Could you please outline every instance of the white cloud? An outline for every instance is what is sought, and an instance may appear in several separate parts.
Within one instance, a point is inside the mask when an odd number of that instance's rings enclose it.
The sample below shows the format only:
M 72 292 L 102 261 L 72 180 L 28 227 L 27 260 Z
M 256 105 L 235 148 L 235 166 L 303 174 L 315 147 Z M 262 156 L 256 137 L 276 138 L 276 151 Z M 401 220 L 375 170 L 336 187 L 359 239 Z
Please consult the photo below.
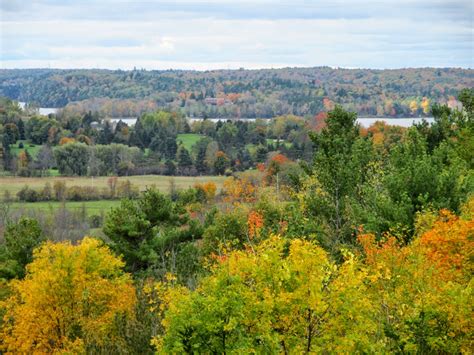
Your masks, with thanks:
M 472 8 L 467 1 L 397 0 L 398 7 L 387 13 L 393 2 L 387 1 L 313 1 L 211 1 L 181 0 L 172 2 L 91 0 L 78 1 L 38 0 L 1 8 L 1 64 L 2 68 L 23 67 L 86 67 L 119 68 L 143 67 L 151 69 L 176 68 L 210 69 L 217 68 L 303 66 L 329 65 L 334 66 L 387 68 L 411 66 L 451 66 L 472 67 L 473 42 L 471 22 L 465 20 L 465 12 Z M 230 9 L 236 10 L 234 14 L 228 13 Z

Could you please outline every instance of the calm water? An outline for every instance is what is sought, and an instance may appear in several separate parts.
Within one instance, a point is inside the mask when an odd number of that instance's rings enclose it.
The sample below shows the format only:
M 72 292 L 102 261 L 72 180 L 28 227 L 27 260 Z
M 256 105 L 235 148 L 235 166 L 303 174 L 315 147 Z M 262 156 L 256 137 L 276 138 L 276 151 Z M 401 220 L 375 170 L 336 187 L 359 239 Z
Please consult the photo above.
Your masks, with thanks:
M 396 125 L 404 127 L 409 127 L 416 123 L 420 123 L 423 119 L 421 118 L 389 118 L 385 117 L 375 118 L 361 117 L 357 119 L 357 120 L 360 125 L 364 127 L 368 127 L 377 121 L 383 121 L 390 125 Z M 255 121 L 255 118 L 211 118 L 207 120 L 215 123 L 219 121 L 233 120 L 250 121 Z M 117 122 L 121 120 L 129 126 L 133 126 L 136 122 L 136 118 L 126 117 L 128 118 L 111 118 L 110 121 Z M 42 115 L 56 114 L 59 108 L 45 108 L 41 107 L 38 112 Z M 200 118 L 192 118 L 188 117 L 189 122 L 201 121 L 204 119 Z M 429 117 L 423 118 L 429 123 L 434 122 L 434 118 Z M 26 107 L 24 102 L 19 102 L 19 104 L 22 108 Z M 269 121 L 272 119 L 263 119 L 263 121 Z
M 40 115 L 44 115 L 46 116 L 50 114 L 56 114 L 58 110 L 58 108 L 39 108 L 39 113 Z M 25 102 L 18 102 L 18 103 L 22 109 L 24 109 L 26 104 Z
M 416 123 L 420 123 L 423 119 L 421 118 L 386 118 L 388 117 L 373 118 L 361 117 L 356 120 L 360 125 L 364 127 L 368 127 L 377 121 L 383 121 L 390 125 L 396 125 L 404 127 L 409 127 Z M 214 122 L 223 121 L 228 120 L 224 118 L 220 119 L 217 119 L 213 118 L 207 120 Z M 188 118 L 188 120 L 192 122 L 197 121 L 201 121 L 204 119 L 198 118 Z M 237 120 L 248 121 L 255 121 L 255 118 L 241 118 Z M 431 116 L 425 119 L 429 123 L 435 122 Z M 263 119 L 263 121 L 269 121 L 272 119 Z
M 383 121 L 390 125 L 396 125 L 404 127 L 409 127 L 413 125 L 414 123 L 418 123 L 422 122 L 422 118 L 367 118 L 361 117 L 356 120 L 360 123 L 360 125 L 364 127 L 368 127 L 377 121 Z M 426 117 L 428 118 L 424 118 L 430 124 L 434 122 L 434 118 L 432 117 Z
M 357 119 L 357 120 L 360 125 L 364 127 L 368 127 L 377 121 L 383 121 L 390 125 L 396 125 L 404 127 L 409 127 L 416 123 L 420 123 L 422 120 L 422 118 L 383 118 L 385 117 L 377 118 L 373 118 L 361 117 Z M 219 121 L 233 120 L 250 121 L 254 121 L 257 119 L 253 118 L 211 118 L 207 120 L 215 123 Z M 113 122 L 117 122 L 121 120 L 129 126 L 133 126 L 136 122 L 136 118 L 111 118 L 110 120 Z M 204 120 L 201 118 L 187 118 L 191 122 L 200 121 Z M 431 117 L 427 117 L 429 118 L 424 118 L 427 122 L 431 123 L 435 120 Z M 272 119 L 263 119 L 263 121 L 269 121 Z

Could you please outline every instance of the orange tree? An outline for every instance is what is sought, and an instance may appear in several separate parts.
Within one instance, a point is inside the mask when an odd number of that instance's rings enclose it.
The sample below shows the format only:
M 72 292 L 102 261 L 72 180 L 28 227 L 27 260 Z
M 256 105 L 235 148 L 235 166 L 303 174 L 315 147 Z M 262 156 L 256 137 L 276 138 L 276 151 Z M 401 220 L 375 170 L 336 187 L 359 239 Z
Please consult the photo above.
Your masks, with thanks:
M 386 338 L 387 350 L 396 352 L 419 353 L 468 353 L 472 347 L 473 325 L 472 292 L 472 259 L 474 248 L 474 221 L 464 220 L 441 210 L 440 217 L 433 227 L 407 246 L 401 247 L 393 236 L 382 242 L 376 244 L 374 235 L 362 235 L 359 239 L 365 250 L 366 262 L 372 303 L 378 310 L 378 317 L 381 327 L 380 331 Z

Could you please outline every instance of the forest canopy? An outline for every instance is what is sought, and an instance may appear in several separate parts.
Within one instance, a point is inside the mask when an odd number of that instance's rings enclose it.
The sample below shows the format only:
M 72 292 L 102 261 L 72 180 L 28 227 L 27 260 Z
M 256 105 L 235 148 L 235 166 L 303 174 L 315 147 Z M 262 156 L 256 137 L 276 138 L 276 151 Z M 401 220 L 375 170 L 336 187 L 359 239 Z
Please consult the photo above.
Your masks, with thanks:
M 415 117 L 428 115 L 430 104 L 447 104 L 452 108 L 457 105 L 456 97 L 462 88 L 474 86 L 474 72 L 470 69 L 440 68 L 400 69 L 392 70 L 352 69 L 335 69 L 327 67 L 254 70 L 234 70 L 196 71 L 174 70 L 154 71 L 138 70 L 129 71 L 117 70 L 68 70 L 46 69 L 0 70 L 0 95 L 20 101 L 34 103 L 42 107 L 64 107 L 78 113 L 97 111 L 106 116 L 122 117 L 135 116 L 161 108 L 179 110 L 188 117 L 228 117 L 269 118 L 280 115 L 315 115 L 321 111 L 333 108 L 335 104 L 342 104 L 345 109 L 356 112 L 361 116 L 380 117 Z

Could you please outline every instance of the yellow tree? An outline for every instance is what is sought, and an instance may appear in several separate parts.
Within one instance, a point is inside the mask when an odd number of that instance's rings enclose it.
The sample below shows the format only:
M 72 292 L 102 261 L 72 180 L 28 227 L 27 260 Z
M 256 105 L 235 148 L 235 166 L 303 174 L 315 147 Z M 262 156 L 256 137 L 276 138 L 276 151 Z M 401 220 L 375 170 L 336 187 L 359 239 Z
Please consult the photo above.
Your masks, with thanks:
M 135 291 L 130 277 L 122 271 L 124 263 L 116 257 L 98 239 L 84 238 L 76 247 L 68 242 L 54 244 L 50 242 L 35 250 L 33 262 L 27 266 L 27 273 L 25 279 L 11 281 L 12 296 L 3 303 L 5 313 L 0 344 L 3 351 L 7 353 L 17 352 L 22 353 L 83 352 L 97 350 L 112 345 L 118 347 L 121 341 L 116 330 L 115 320 L 121 317 L 131 316 L 135 302 Z
M 421 106 L 424 114 L 428 114 L 430 111 L 430 100 L 428 98 L 424 97 L 421 103 Z
M 348 353 L 358 351 L 374 352 L 381 349 L 381 343 L 377 343 L 375 333 L 377 326 L 373 321 L 371 303 L 366 295 L 365 274 L 356 260 L 350 256 L 342 266 L 338 267 L 329 261 L 324 250 L 308 242 L 300 240 L 287 241 L 273 236 L 251 250 L 231 252 L 214 267 L 211 275 L 203 279 L 198 288 L 192 292 L 179 288 L 168 288 L 160 284 L 156 289 L 163 290 L 161 300 L 160 311 L 164 311 L 165 336 L 153 339 L 160 352 L 167 353 L 186 353 L 199 351 L 205 353 L 316 353 L 326 351 L 330 353 Z
M 416 100 L 412 100 L 409 105 L 410 109 L 412 114 L 415 115 L 417 113 L 418 109 L 418 104 Z

